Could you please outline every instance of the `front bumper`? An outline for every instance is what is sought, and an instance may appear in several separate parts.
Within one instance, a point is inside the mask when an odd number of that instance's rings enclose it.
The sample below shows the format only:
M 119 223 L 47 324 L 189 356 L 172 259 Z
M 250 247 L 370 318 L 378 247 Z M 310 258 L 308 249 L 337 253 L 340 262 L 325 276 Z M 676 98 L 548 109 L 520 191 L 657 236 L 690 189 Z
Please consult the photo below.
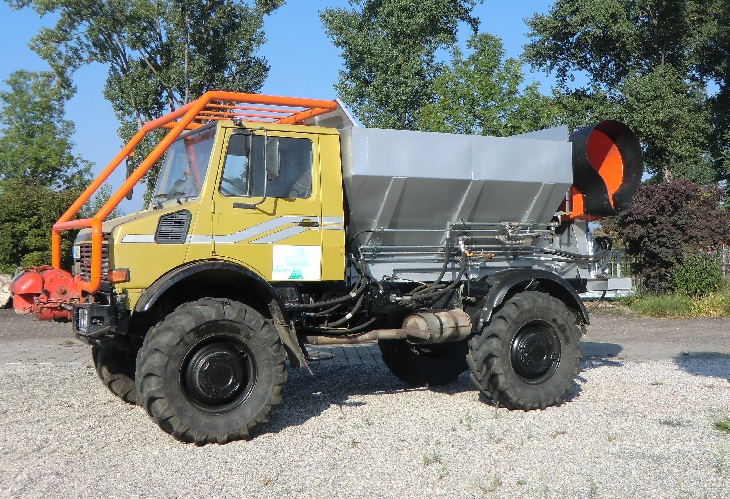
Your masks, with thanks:
M 94 303 L 81 303 L 74 305 L 72 315 L 74 332 L 78 337 L 87 339 L 98 338 L 105 335 L 114 333 L 116 329 L 116 306 L 112 305 L 102 305 Z

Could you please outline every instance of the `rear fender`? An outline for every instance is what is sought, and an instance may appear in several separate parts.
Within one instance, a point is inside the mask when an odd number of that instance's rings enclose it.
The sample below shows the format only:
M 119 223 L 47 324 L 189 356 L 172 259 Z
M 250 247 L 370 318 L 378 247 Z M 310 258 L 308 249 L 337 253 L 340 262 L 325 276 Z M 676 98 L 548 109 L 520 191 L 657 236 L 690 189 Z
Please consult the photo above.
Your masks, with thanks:
M 573 286 L 560 276 L 549 271 L 537 269 L 510 269 L 493 274 L 486 279 L 489 288 L 484 297 L 484 303 L 479 320 L 479 327 L 489 323 L 494 312 L 502 306 L 506 300 L 517 293 L 528 290 L 535 290 L 542 291 L 561 300 L 569 308 L 575 311 L 580 321 L 584 324 L 589 324 L 589 316 L 585 305 Z

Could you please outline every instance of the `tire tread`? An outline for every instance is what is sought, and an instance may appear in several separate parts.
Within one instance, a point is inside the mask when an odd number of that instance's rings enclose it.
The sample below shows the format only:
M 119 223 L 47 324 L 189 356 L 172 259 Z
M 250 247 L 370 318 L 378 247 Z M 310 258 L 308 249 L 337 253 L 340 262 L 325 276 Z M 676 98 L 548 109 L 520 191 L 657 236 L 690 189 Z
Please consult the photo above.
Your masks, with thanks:
M 225 299 L 211 298 L 204 298 L 180 306 L 150 332 L 140 350 L 137 371 L 137 390 L 142 401 L 142 405 L 150 417 L 165 431 L 182 441 L 203 445 L 210 443 L 226 443 L 230 441 L 248 438 L 254 428 L 268 421 L 268 416 L 274 406 L 281 402 L 283 386 L 287 379 L 285 363 L 286 353 L 274 328 L 269 326 L 264 318 L 244 304 Z M 196 428 L 188 424 L 177 414 L 168 402 L 163 381 L 167 363 L 173 355 L 174 349 L 186 341 L 186 333 L 195 327 L 209 321 L 221 319 L 231 321 L 245 323 L 258 335 L 268 336 L 265 340 L 270 346 L 273 358 L 273 386 L 266 402 L 249 421 L 241 421 L 239 426 L 216 432 L 208 428 Z

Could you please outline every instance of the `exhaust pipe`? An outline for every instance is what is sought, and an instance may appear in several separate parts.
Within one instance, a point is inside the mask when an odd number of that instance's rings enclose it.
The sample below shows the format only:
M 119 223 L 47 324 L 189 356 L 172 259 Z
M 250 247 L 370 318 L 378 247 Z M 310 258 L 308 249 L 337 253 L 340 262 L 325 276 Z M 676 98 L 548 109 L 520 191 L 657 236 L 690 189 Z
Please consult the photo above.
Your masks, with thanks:
M 421 312 L 407 316 L 403 323 L 403 327 L 399 329 L 382 329 L 356 335 L 326 336 L 306 336 L 306 343 L 314 345 L 356 344 L 384 339 L 388 340 L 399 339 L 404 339 L 417 344 L 429 344 L 459 341 L 467 338 L 472 332 L 471 319 L 467 313 L 459 309 L 432 312 Z

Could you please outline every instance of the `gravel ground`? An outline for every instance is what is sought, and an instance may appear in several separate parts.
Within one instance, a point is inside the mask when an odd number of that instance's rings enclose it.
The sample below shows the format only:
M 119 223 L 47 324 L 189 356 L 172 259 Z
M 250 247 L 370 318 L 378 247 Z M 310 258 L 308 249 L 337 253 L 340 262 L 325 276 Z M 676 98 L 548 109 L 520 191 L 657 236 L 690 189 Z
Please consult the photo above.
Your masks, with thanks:
M 381 365 L 319 366 L 314 377 L 305 370 L 291 370 L 283 405 L 276 410 L 269 425 L 249 441 L 199 447 L 179 443 L 157 428 L 140 408 L 126 405 L 107 392 L 90 366 L 83 363 L 55 364 L 0 364 L 0 496 L 175 496 L 322 497 L 730 497 L 730 435 L 713 428 L 715 422 L 730 419 L 730 356 L 719 356 L 708 359 L 687 357 L 683 359 L 641 362 L 587 358 L 567 404 L 542 411 L 512 412 L 488 405 L 465 377 L 439 390 L 409 389 Z

